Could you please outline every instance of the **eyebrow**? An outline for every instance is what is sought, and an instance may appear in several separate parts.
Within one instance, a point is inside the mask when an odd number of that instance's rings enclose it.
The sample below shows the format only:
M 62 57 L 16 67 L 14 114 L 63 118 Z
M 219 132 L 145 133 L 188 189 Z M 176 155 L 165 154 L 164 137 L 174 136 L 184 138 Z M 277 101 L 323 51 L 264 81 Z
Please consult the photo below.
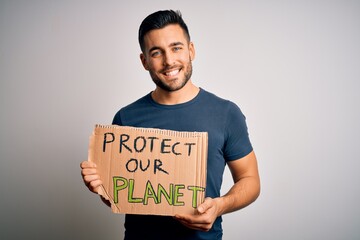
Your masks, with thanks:
M 180 42 L 174 42 L 168 45 L 171 47 L 176 46 L 180 46 L 178 45 L 184 46 L 184 43 Z M 161 48 L 157 46 L 153 46 L 155 47 L 150 48 L 148 52 L 150 53 L 151 52 L 155 50 L 157 50 L 161 49 Z
M 181 46 L 185 45 L 181 42 L 173 42 L 175 43 L 171 43 L 170 46 L 174 46 L 183 45 Z

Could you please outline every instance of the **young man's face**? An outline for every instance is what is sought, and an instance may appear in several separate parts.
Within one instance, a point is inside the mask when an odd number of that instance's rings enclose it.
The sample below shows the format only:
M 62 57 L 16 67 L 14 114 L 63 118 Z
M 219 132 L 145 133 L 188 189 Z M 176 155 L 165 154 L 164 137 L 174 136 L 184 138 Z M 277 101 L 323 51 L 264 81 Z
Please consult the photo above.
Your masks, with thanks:
M 172 24 L 160 29 L 152 30 L 145 35 L 144 40 L 144 52 L 140 55 L 144 68 L 148 70 L 155 84 L 160 88 L 166 91 L 175 91 L 181 89 L 190 80 L 192 73 L 192 66 L 191 62 L 194 58 L 195 54 L 193 43 L 189 42 L 186 37 L 184 32 L 180 26 L 176 24 Z

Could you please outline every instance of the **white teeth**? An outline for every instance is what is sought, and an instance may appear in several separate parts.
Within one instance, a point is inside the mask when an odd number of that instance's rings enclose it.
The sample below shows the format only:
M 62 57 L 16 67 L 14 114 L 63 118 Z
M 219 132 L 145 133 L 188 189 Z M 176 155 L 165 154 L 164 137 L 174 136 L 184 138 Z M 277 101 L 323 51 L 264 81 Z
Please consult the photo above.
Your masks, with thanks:
M 165 75 L 168 76 L 172 76 L 176 75 L 179 71 L 180 70 L 174 70 L 170 72 L 166 72 Z

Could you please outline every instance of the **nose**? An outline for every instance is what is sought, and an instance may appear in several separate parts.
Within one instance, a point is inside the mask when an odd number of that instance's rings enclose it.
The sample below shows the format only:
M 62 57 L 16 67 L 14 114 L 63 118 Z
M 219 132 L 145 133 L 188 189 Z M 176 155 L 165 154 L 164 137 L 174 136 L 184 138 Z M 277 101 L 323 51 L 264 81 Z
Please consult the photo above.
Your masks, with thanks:
M 164 56 L 163 63 L 164 66 L 170 66 L 174 64 L 174 62 L 175 62 L 173 53 L 170 51 L 166 51 L 168 52 L 165 52 L 163 56 Z

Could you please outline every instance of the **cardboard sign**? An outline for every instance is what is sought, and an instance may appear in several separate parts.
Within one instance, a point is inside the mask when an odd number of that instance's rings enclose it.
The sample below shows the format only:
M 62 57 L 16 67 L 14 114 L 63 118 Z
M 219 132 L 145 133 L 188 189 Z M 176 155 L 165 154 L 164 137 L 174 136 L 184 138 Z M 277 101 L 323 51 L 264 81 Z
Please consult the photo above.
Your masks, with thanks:
M 174 215 L 178 213 L 195 213 L 195 208 L 204 201 L 206 182 L 207 148 L 207 132 L 184 132 L 146 128 L 139 128 L 109 125 L 97 125 L 90 139 L 88 160 L 96 163 L 100 177 L 103 182 L 101 190 L 99 194 L 110 201 L 113 212 L 119 213 L 163 215 Z

